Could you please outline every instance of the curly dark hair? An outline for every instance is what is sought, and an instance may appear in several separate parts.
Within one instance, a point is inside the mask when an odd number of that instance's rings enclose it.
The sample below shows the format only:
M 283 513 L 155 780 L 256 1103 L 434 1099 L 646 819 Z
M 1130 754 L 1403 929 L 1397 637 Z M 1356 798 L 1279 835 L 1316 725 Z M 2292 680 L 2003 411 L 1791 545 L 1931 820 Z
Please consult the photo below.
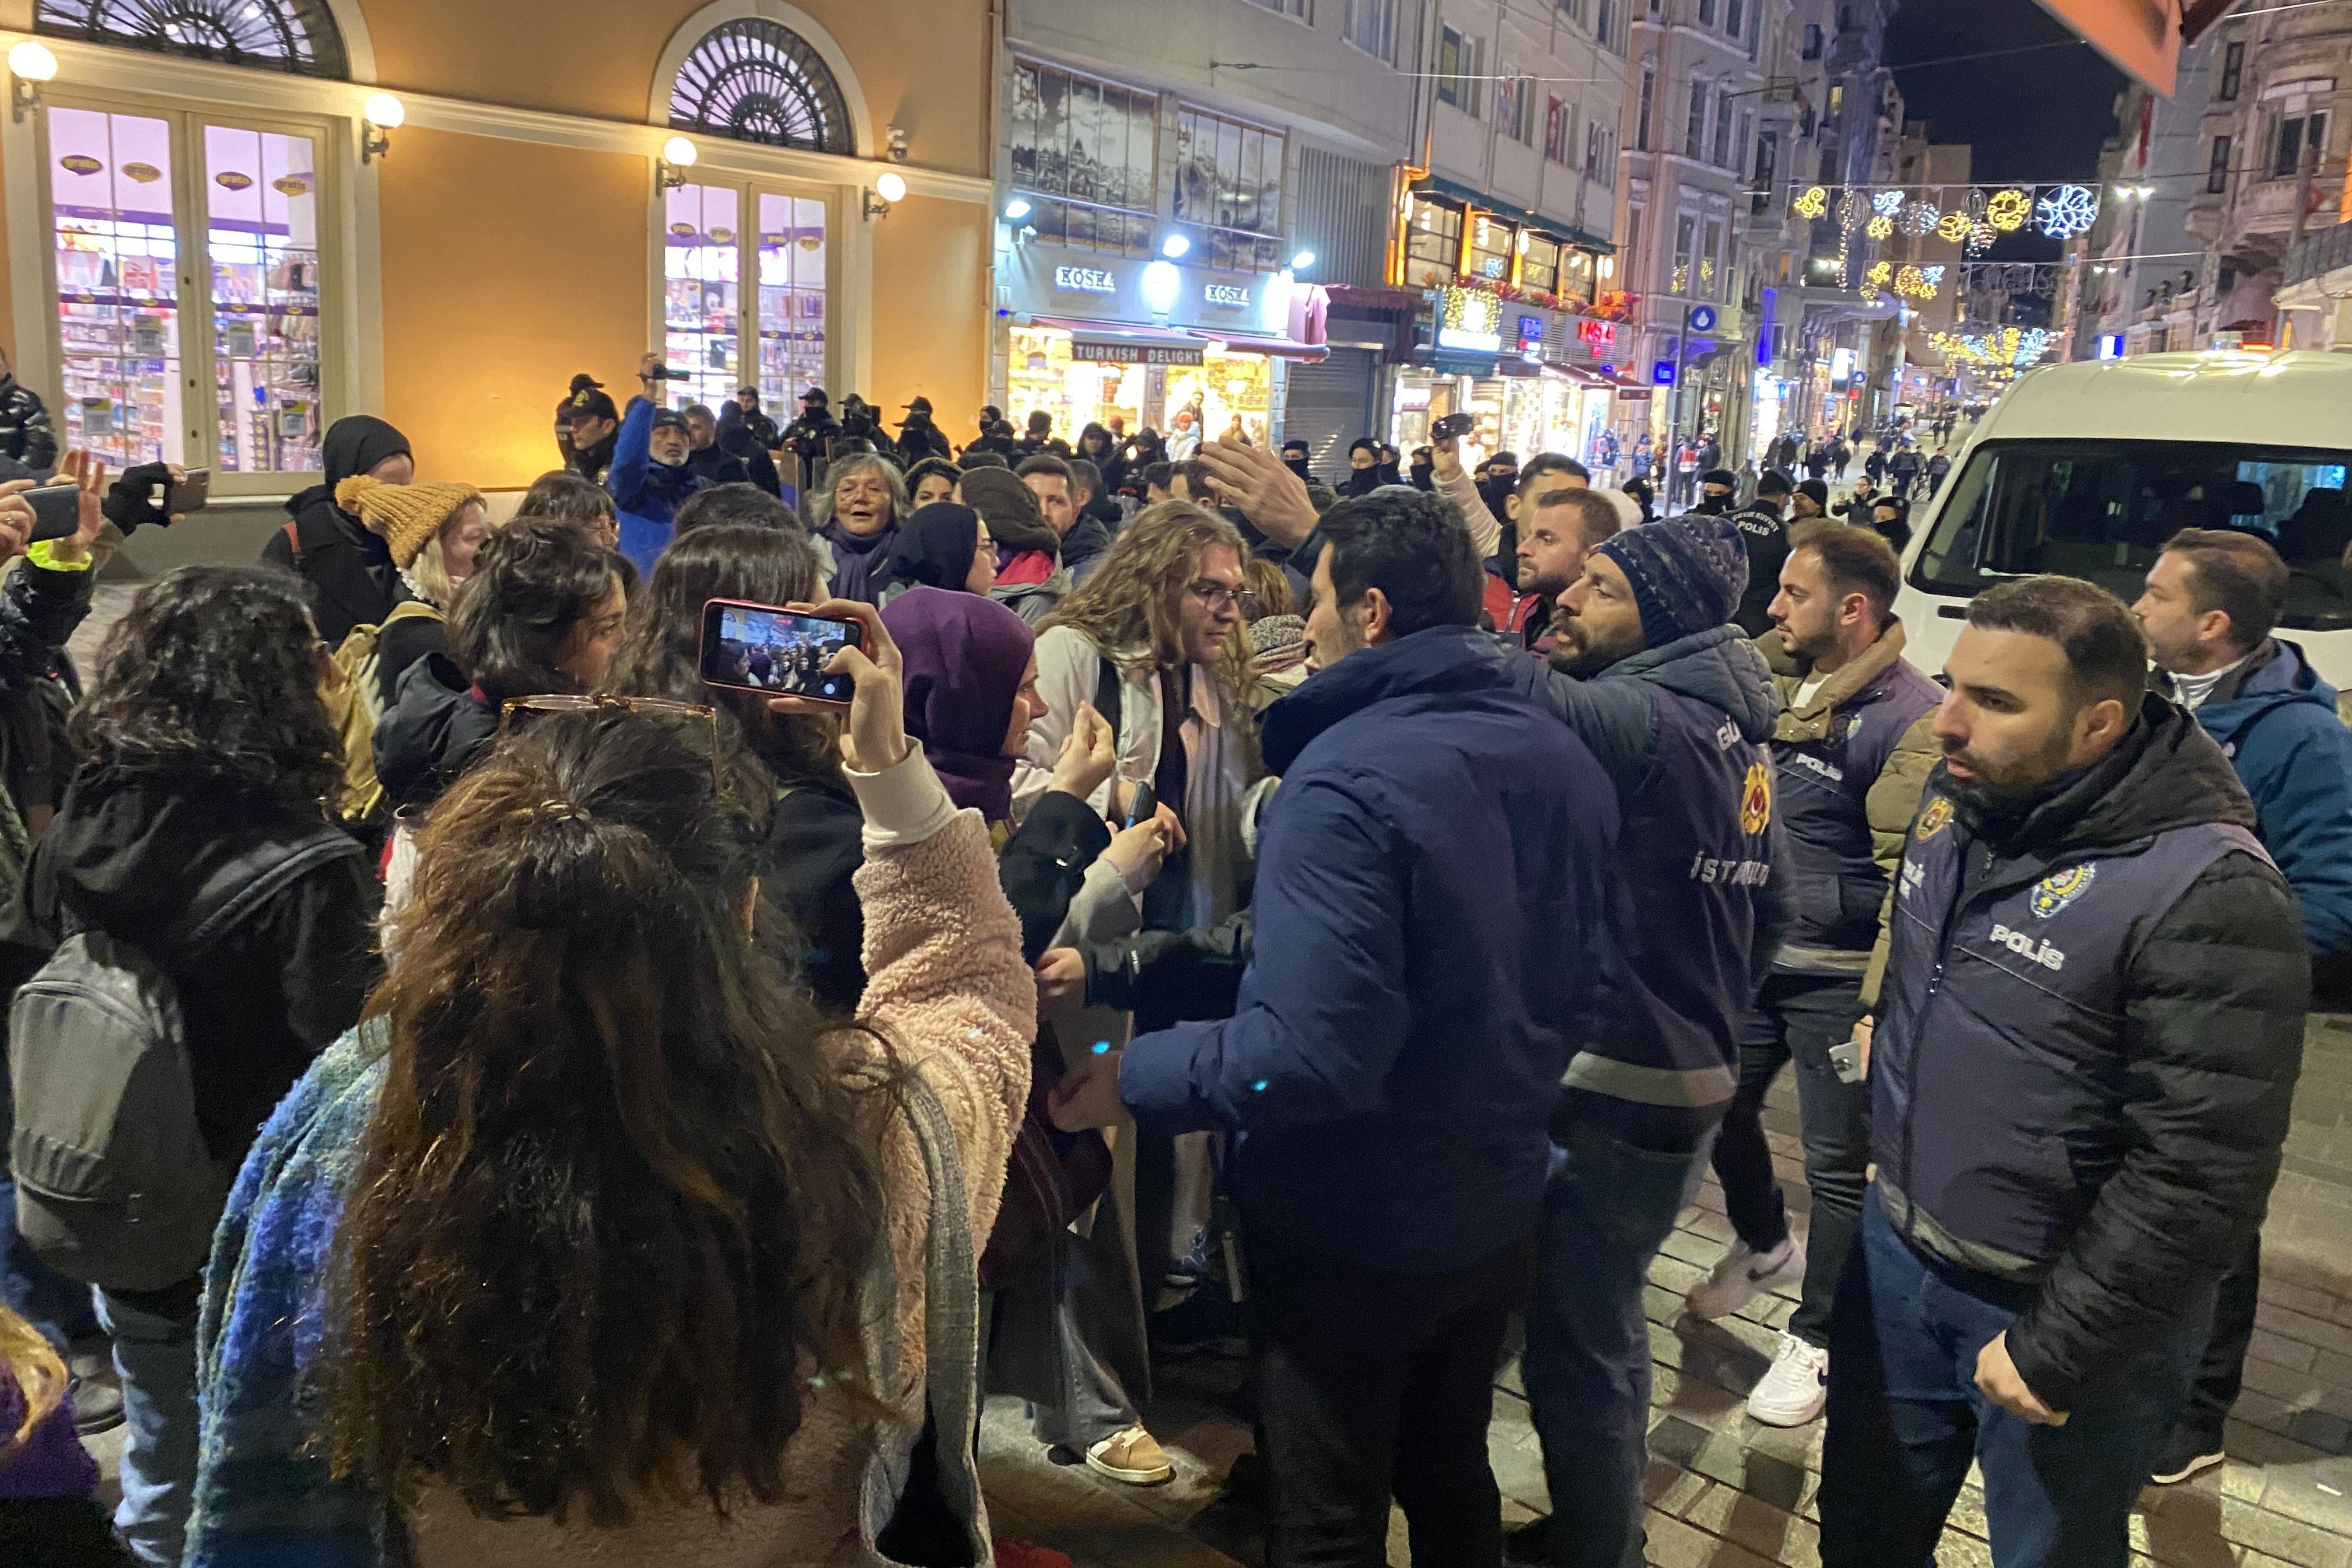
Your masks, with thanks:
M 593 525 L 614 521 L 617 509 L 609 490 L 572 470 L 556 470 L 541 475 L 528 489 L 515 514 L 515 520 L 549 517 Z
M 797 534 L 806 533 L 795 513 L 779 499 L 753 484 L 738 482 L 718 485 L 693 494 L 678 508 L 674 520 L 674 537 L 682 537 L 695 530 L 723 525 L 751 524 Z
M 515 521 L 486 541 L 450 609 L 448 637 L 451 657 L 462 671 L 494 701 L 521 696 L 574 692 L 579 686 L 558 667 L 575 628 L 625 589 L 625 558 L 604 549 L 582 525 L 551 517 Z
M 102 644 L 98 680 L 72 718 L 69 733 L 83 757 L 184 768 L 272 796 L 297 807 L 317 805 L 341 788 L 341 747 L 320 695 L 321 646 L 299 579 L 279 569 L 254 566 L 194 565 L 176 569 L 142 589 Z
M 884 1409 L 859 1378 L 861 1286 L 885 1233 L 883 1185 L 871 1128 L 830 1054 L 825 1021 L 747 930 L 743 912 L 760 847 L 754 826 L 717 785 L 709 752 L 668 721 L 610 710 L 544 716 L 505 736 L 436 805 L 422 832 L 414 898 L 398 917 L 394 964 L 365 1009 L 387 1046 L 383 1075 L 329 1260 L 324 1441 L 336 1475 L 363 1474 L 396 1500 L 429 1479 L 455 1488 L 483 1516 L 549 1515 L 616 1526 L 639 1504 L 705 1497 L 720 1510 L 736 1487 L 772 1505 L 787 1494 L 780 1459 L 814 1399 L 845 1397 L 870 1418 Z
M 754 524 L 706 525 L 678 536 L 658 560 L 646 591 L 632 604 L 629 633 L 614 658 L 605 687 L 617 694 L 660 697 L 715 706 L 723 716 L 729 737 L 754 754 L 779 784 L 839 780 L 838 723 L 824 718 L 776 716 L 755 693 L 710 688 L 700 679 L 699 664 L 705 605 L 716 597 L 769 605 L 812 602 L 818 595 L 817 564 L 805 535 Z

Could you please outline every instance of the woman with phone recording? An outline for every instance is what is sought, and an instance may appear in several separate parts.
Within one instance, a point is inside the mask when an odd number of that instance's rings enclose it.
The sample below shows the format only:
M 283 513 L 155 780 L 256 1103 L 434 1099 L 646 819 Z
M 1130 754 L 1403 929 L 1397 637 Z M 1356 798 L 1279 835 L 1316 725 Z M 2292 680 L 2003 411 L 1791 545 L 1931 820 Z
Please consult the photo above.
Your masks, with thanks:
M 700 669 L 706 605 L 714 599 L 778 605 L 807 603 L 818 597 L 815 561 L 806 539 L 777 529 L 748 524 L 724 524 L 687 531 L 663 555 L 632 612 L 629 631 L 614 658 L 604 689 L 618 694 L 670 699 L 714 708 L 730 756 L 740 754 L 745 795 L 761 806 L 766 825 L 760 860 L 761 897 L 787 919 L 803 984 L 827 1007 L 854 1012 L 865 988 L 863 915 L 853 879 L 865 859 L 857 800 L 842 776 L 837 717 L 821 713 L 780 713 L 757 693 L 709 684 Z
M 1116 766 L 1110 728 L 1087 707 L 1061 747 L 1049 788 L 1013 831 L 1011 784 L 1033 721 L 1041 711 L 1034 632 L 1011 610 L 972 595 L 919 586 L 896 598 L 882 617 L 903 652 L 908 724 L 958 803 L 981 811 L 1001 846 L 1001 882 L 1022 922 L 1024 957 L 1034 963 L 1051 947 L 1118 941 L 1139 924 L 1139 898 L 1183 836 L 1172 811 L 1154 811 L 1115 833 L 1087 803 Z M 1038 1441 L 1067 1449 L 1095 1471 L 1132 1485 L 1155 1485 L 1173 1478 L 1173 1465 L 1147 1430 L 1112 1362 L 1118 1324 L 1139 1332 L 1131 1274 L 1096 1264 L 1097 1251 L 1124 1257 L 1120 1221 L 1108 1193 L 1078 1215 L 1046 1213 L 1016 1173 L 981 1274 L 994 1290 L 987 1360 L 990 1389 L 1026 1399 Z M 1061 1039 L 1049 1028 L 1038 1032 L 1033 1061 L 1033 1100 L 1039 1134 L 1062 1144 L 1044 1113 L 1044 1096 L 1084 1044 Z M 1056 1147 L 1056 1157 L 1108 1178 L 1108 1149 L 1097 1143 L 1090 1151 Z
M 191 1568 L 257 1560 L 371 1563 L 383 1551 L 415 1564 L 856 1564 L 887 1542 L 890 1560 L 984 1562 L 990 1549 L 973 1451 L 977 1311 L 968 1251 L 989 1234 L 1027 1086 L 1035 997 L 978 815 L 959 810 L 904 728 L 898 654 L 870 607 L 829 601 L 818 612 L 858 623 L 862 641 L 833 660 L 855 689 L 841 736 L 845 780 L 859 799 L 866 858 L 857 876 L 873 970 L 854 1025 L 813 1007 L 757 932 L 760 833 L 726 782 L 732 768 L 706 706 L 613 704 L 512 714 L 498 744 L 451 789 L 429 819 L 390 973 L 356 1028 L 325 1053 L 273 1118 L 236 1191 L 210 1270 L 203 1404 L 209 1422 L 188 1554 Z

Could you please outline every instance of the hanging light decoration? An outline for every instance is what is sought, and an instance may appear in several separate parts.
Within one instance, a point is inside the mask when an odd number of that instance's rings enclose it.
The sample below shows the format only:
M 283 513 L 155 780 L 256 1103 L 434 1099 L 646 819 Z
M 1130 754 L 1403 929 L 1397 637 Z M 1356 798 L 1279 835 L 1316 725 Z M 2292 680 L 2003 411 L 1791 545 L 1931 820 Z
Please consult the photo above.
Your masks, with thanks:
M 1893 219 L 1883 215 L 1872 216 L 1866 226 L 1866 232 L 1869 237 L 1874 240 L 1883 240 L 1890 237 L 1894 231 L 1895 225 Z
M 1827 190 L 1820 185 L 1814 185 L 1803 192 L 1792 205 L 1792 210 L 1799 216 L 1810 220 L 1817 220 L 1827 215 L 1829 205 Z
M 1914 237 L 1923 237 L 1934 233 L 1942 216 L 1940 209 L 1936 204 L 1924 198 L 1917 198 L 1907 204 L 1901 214 L 1901 226 L 1904 233 Z
M 2042 197 L 2037 208 L 2038 224 L 2042 233 L 2052 238 L 2067 239 L 2087 232 L 2095 223 L 2098 209 L 2096 196 L 2087 188 L 2078 184 L 2058 186 Z
M 1901 209 L 1905 198 L 1901 190 L 1887 190 L 1876 194 L 1871 199 L 1874 209 L 1879 216 L 1892 217 Z
M 1986 216 L 1988 221 L 1994 229 L 2003 233 L 2012 232 L 2023 226 L 2032 211 L 2032 199 L 2026 192 L 2014 188 L 2007 188 L 1994 194 L 1989 201 Z
M 1958 209 L 1943 214 L 1935 226 L 1936 232 L 1940 238 L 1951 243 L 1961 243 L 1967 239 L 1975 227 L 1973 220 L 1963 211 Z
M 1841 227 L 1850 233 L 1861 226 L 1868 206 L 1858 191 L 1847 190 L 1839 198 L 1836 208 L 1837 220 Z

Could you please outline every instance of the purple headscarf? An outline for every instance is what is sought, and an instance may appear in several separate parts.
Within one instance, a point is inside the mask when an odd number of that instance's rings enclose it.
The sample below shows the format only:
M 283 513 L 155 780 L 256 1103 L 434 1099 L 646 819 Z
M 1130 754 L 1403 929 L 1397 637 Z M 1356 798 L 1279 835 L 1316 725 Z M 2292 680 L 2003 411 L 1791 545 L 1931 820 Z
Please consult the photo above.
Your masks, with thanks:
M 989 598 L 961 592 L 919 585 L 897 596 L 881 616 L 903 658 L 907 733 L 919 741 L 957 806 L 978 808 L 990 822 L 1010 819 L 1013 758 L 1001 755 L 1015 700 L 1034 649 L 1034 634 L 1018 615 Z

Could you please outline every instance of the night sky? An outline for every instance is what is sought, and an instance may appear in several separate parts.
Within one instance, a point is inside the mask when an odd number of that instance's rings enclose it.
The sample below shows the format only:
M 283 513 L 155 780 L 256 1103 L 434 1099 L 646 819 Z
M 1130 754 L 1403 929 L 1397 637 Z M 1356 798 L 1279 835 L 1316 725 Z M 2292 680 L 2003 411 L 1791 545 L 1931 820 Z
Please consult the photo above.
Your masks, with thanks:
M 2074 38 L 2074 35 L 2032 0 L 1902 0 L 1886 35 L 1885 54 L 1911 117 L 1930 121 L 1935 142 L 1971 143 L 1978 181 L 2093 180 L 2102 142 L 2115 131 L 2114 101 L 2125 79 L 2105 58 L 2082 43 L 1955 64 L 1903 68 L 1911 63 Z

